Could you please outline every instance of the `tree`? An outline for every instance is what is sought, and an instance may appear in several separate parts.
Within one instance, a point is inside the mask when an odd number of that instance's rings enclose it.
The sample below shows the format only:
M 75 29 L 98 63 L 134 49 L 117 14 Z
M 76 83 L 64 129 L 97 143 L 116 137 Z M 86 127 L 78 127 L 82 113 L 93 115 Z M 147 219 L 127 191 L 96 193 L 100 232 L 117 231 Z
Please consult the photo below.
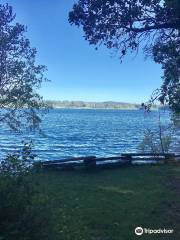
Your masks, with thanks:
M 180 112 L 180 0 L 110 0 L 106 1 L 102 0 L 95 1 L 91 0 L 80 0 L 74 5 L 72 10 L 69 14 L 69 22 L 79 27 L 82 26 L 85 33 L 85 39 L 89 41 L 89 43 L 98 46 L 103 44 L 110 49 L 117 49 L 121 58 L 126 55 L 128 51 L 133 52 L 138 52 L 140 46 L 142 47 L 146 55 L 151 56 L 156 62 L 161 64 L 164 71 L 163 82 L 162 86 L 156 93 L 152 100 L 158 99 L 162 104 L 168 104 L 176 112 Z
M 18 130 L 22 127 L 37 127 L 41 121 L 40 117 L 41 109 L 46 107 L 41 97 L 36 91 L 41 85 L 42 81 L 46 80 L 44 76 L 47 67 L 41 65 L 36 65 L 36 49 L 30 47 L 30 41 L 25 37 L 26 27 L 18 23 L 14 23 L 15 18 L 15 14 L 13 14 L 12 7 L 7 4 L 4 5 L 0 4 L 0 122 L 8 124 L 13 129 Z M 20 240 L 37 239 L 57 239 L 56 229 L 54 227 L 54 216 L 52 212 L 53 206 L 47 194 L 41 191 L 41 186 L 38 190 L 38 183 L 39 185 L 37 170 L 32 164 L 35 156 L 32 151 L 31 144 L 25 143 L 22 149 L 12 154 L 8 154 L 5 158 L 0 160 L 0 239 L 12 240 L 16 239 Z
M 36 65 L 36 56 L 37 52 L 35 48 L 31 48 L 29 39 L 25 37 L 26 28 L 23 24 L 15 23 L 15 18 L 16 16 L 13 12 L 12 7 L 7 4 L 0 4 L 0 122 L 8 124 L 11 128 L 16 130 L 22 127 L 34 127 L 38 126 L 41 120 L 40 115 L 38 110 L 45 107 L 42 98 L 36 91 L 41 85 L 42 81 L 47 80 L 44 76 L 45 70 L 46 72 L 46 67 L 42 65 Z

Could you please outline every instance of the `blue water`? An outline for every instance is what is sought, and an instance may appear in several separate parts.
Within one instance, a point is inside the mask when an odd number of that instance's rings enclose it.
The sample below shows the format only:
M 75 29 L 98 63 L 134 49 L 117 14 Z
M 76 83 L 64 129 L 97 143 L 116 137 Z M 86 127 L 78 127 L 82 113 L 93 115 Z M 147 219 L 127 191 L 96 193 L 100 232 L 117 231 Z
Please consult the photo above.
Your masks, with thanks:
M 7 153 L 11 153 L 16 150 L 20 146 L 22 146 L 22 140 L 32 139 L 34 143 L 34 150 L 40 160 L 54 160 L 74 156 L 74 157 L 91 155 L 102 156 L 112 156 L 120 154 L 122 152 L 133 152 L 138 150 L 138 144 L 142 141 L 144 132 L 146 128 L 157 129 L 158 125 L 158 115 L 157 111 L 153 111 L 150 113 L 145 113 L 141 110 L 114 110 L 80 109 L 53 109 L 44 118 L 41 127 L 43 131 L 43 134 L 37 133 L 31 133 L 24 135 L 19 133 L 15 133 L 4 127 L 0 129 L 0 142 L 1 156 Z M 164 124 L 169 124 L 169 115 L 167 112 L 163 112 L 161 117 Z

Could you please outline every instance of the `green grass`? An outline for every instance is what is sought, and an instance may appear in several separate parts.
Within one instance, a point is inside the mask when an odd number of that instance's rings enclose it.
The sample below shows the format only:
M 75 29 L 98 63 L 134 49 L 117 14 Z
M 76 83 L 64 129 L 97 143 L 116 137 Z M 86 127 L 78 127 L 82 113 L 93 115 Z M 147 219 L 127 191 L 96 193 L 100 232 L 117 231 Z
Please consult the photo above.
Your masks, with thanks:
M 67 240 L 117 240 L 150 239 L 171 239 L 176 240 L 180 239 L 180 235 L 178 231 L 180 229 L 179 218 L 179 192 L 176 181 L 180 180 L 180 169 L 179 165 L 165 165 L 161 166 L 138 166 L 107 170 L 95 171 L 91 172 L 83 170 L 71 171 L 44 171 L 34 175 L 34 179 L 37 183 L 37 187 L 40 192 L 48 198 L 49 203 L 49 207 L 52 211 L 54 224 L 56 230 L 58 234 L 58 239 Z M 149 228 L 173 228 L 176 234 L 168 235 L 144 235 L 140 237 L 135 236 L 134 229 L 138 226 Z

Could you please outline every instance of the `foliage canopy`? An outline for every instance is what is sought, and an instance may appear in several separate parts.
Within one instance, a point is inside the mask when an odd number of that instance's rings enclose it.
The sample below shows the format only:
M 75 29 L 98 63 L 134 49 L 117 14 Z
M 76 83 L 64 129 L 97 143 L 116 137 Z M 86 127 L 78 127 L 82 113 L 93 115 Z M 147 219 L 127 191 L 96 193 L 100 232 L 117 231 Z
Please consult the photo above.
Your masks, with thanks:
M 45 66 L 36 64 L 36 56 L 37 52 L 35 48 L 31 48 L 29 39 L 25 38 L 26 26 L 14 22 L 16 16 L 13 12 L 12 7 L 7 4 L 0 4 L 0 110 L 0 123 L 4 122 L 8 124 L 12 129 L 18 129 L 23 126 L 27 126 L 32 127 L 37 126 L 41 120 L 37 110 L 41 108 L 45 107 L 41 97 L 36 91 L 41 86 L 41 82 L 45 80 L 44 74 L 46 70 Z
M 99 45 L 103 44 L 110 49 L 117 49 L 121 57 L 127 54 L 128 51 L 134 52 L 138 52 L 139 47 L 143 48 L 146 55 L 151 56 L 156 62 L 161 64 L 164 71 L 163 83 L 160 89 L 155 94 L 151 100 L 157 99 L 164 104 L 168 104 L 176 112 L 180 112 L 180 29 L 180 0 L 110 0 L 106 1 L 102 0 L 79 0 L 73 7 L 72 11 L 69 14 L 69 22 L 78 26 L 82 26 L 85 34 L 85 38 L 91 44 L 99 46 Z

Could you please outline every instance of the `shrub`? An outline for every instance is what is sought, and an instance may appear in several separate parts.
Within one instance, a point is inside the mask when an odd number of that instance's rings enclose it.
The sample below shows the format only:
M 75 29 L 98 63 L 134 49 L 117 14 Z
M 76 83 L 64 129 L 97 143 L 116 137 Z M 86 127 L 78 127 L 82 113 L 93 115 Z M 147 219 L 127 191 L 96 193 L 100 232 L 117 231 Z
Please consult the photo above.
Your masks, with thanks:
M 42 239 L 44 240 L 49 239 L 56 240 L 55 233 L 53 227 L 53 215 L 51 211 L 51 204 L 50 200 L 48 196 L 45 192 L 40 191 L 41 188 L 38 187 L 37 173 L 33 172 L 32 163 L 34 156 L 31 150 L 31 144 L 25 144 L 21 151 L 18 152 L 13 155 L 8 155 L 2 162 L 0 170 L 0 230 L 0 240 L 38 240 Z
M 139 146 L 139 149 L 143 152 L 162 153 L 168 153 L 170 149 L 173 139 L 173 125 L 171 124 L 168 125 L 170 126 L 164 126 L 161 121 L 161 119 L 160 110 L 158 113 L 158 127 L 156 130 L 148 129 L 145 130 L 143 139 Z

